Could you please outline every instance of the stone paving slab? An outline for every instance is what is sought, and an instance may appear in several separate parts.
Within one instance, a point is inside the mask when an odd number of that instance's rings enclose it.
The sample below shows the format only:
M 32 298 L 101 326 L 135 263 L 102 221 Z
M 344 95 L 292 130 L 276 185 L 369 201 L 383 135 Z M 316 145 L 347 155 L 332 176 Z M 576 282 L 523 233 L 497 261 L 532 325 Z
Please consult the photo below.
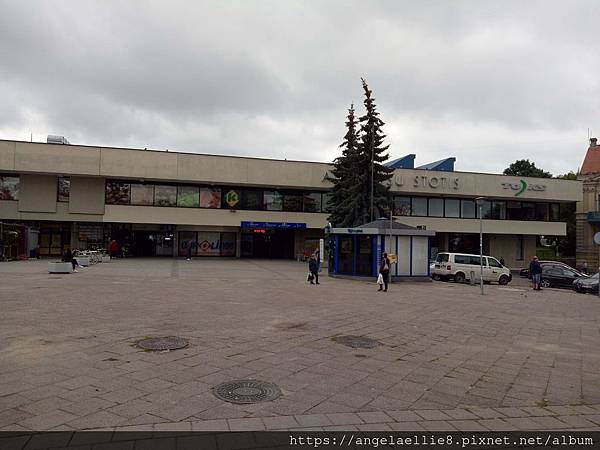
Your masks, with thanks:
M 596 428 L 600 411 L 600 305 L 597 297 L 554 288 L 535 293 L 521 283 L 515 291 L 490 284 L 482 297 L 477 287 L 447 283 L 393 283 L 388 294 L 377 293 L 375 283 L 324 278 L 320 286 L 305 284 L 306 265 L 289 261 L 142 259 L 126 259 L 98 265 L 61 277 L 45 273 L 46 261 L 0 263 L 0 380 L 0 428 L 17 430 L 84 429 L 139 427 L 143 430 L 175 427 L 229 429 L 231 425 L 261 429 L 342 427 L 396 429 L 468 428 L 543 427 Z M 217 383 L 248 377 L 276 383 L 284 394 L 276 401 L 250 405 L 232 405 L 215 398 L 210 391 Z M 147 336 L 182 336 L 190 341 L 189 347 L 171 352 L 145 352 L 134 344 Z M 382 343 L 374 349 L 351 349 L 332 340 L 342 334 L 367 336 Z

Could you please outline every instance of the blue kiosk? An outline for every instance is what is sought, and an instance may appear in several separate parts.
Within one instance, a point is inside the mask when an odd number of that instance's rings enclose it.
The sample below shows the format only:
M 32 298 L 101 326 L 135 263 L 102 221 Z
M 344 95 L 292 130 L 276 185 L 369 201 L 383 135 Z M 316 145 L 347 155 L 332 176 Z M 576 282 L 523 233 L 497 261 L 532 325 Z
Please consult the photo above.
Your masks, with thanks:
M 383 252 L 397 256 L 397 263 L 392 265 L 390 273 L 393 279 L 409 279 L 428 280 L 430 276 L 429 264 L 430 246 L 430 240 L 436 233 L 431 230 L 420 229 L 387 219 L 379 219 L 355 228 L 332 228 L 329 237 L 330 258 L 329 275 L 335 277 L 370 278 L 377 277 L 379 265 Z

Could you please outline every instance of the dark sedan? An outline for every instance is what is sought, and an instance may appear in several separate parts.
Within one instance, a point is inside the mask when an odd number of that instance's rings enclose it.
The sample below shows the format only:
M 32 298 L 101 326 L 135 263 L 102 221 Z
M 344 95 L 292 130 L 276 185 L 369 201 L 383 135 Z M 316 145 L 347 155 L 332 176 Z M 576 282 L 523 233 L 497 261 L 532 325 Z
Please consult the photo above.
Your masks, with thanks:
M 599 274 L 597 273 L 590 277 L 583 277 L 576 279 L 573 283 L 573 287 L 577 292 L 581 293 L 585 293 L 590 292 L 588 293 L 598 294 L 599 280 Z
M 572 288 L 574 281 L 580 278 L 589 278 L 589 276 L 582 273 L 571 267 L 561 263 L 547 262 L 541 263 L 542 268 L 541 281 L 540 283 L 541 287 L 563 287 Z

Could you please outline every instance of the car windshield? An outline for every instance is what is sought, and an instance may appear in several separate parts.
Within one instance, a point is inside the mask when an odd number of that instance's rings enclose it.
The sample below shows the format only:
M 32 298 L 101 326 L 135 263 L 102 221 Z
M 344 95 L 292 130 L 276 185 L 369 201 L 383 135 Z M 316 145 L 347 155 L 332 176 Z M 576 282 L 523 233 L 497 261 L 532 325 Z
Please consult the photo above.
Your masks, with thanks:
M 599 273 L 596 273 L 590 277 L 593 279 L 598 279 L 600 274 Z

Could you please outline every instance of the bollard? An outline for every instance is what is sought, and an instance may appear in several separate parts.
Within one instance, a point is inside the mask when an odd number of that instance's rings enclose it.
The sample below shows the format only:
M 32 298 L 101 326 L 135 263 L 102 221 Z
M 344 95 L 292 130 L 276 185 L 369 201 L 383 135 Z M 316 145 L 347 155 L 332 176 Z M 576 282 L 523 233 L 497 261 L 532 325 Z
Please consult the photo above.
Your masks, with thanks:
M 470 273 L 470 285 L 475 285 L 475 273 L 476 272 L 472 271 Z

